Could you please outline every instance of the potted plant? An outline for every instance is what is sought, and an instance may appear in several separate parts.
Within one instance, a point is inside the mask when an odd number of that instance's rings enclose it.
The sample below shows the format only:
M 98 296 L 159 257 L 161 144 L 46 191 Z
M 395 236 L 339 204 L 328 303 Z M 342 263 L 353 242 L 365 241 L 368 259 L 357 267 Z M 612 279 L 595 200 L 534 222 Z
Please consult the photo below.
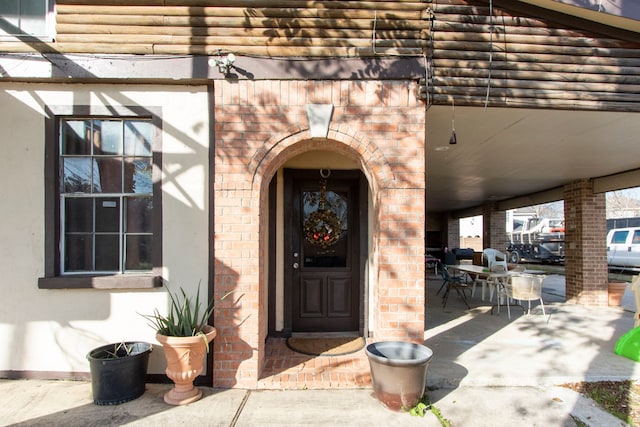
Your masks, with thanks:
M 620 306 L 622 302 L 623 297 L 627 287 L 627 282 L 617 281 L 609 281 L 608 284 L 608 306 Z
M 105 345 L 92 350 L 87 356 L 90 366 L 93 399 L 95 404 L 102 405 L 113 405 L 123 403 L 137 398 L 144 394 L 149 356 L 152 350 L 152 345 L 145 342 L 119 342 Z
M 184 290 L 180 287 L 180 292 L 175 294 L 169 293 L 171 303 L 168 314 L 163 315 L 155 308 L 153 315 L 143 315 L 151 324 L 156 331 L 156 339 L 162 344 L 167 362 L 166 374 L 176 385 L 164 395 L 165 402 L 174 405 L 182 405 L 194 402 L 201 398 L 203 392 L 192 384 L 195 378 L 202 373 L 204 355 L 209 351 L 209 344 L 215 337 L 217 333 L 216 328 L 208 324 L 209 319 L 215 308 L 217 302 L 211 300 L 204 308 L 200 297 L 200 287 L 194 300 L 187 296 Z M 223 296 L 220 300 L 226 298 L 231 292 Z

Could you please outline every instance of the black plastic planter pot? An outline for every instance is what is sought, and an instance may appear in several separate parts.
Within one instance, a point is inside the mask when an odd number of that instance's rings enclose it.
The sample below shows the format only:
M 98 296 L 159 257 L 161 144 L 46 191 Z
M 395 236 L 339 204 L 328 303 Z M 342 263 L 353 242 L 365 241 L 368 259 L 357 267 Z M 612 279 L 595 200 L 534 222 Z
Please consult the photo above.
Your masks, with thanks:
M 149 355 L 152 350 L 152 345 L 144 342 L 126 342 L 125 344 L 130 350 L 128 355 L 121 343 L 110 344 L 94 349 L 87 355 L 90 365 L 93 399 L 95 404 L 102 405 L 115 405 L 136 399 L 144 394 Z
M 377 398 L 388 408 L 395 411 L 407 411 L 419 403 L 425 391 L 428 366 L 433 354 L 432 350 L 423 345 L 400 341 L 384 341 L 370 344 L 366 348 L 366 353 L 369 361 L 374 392 Z

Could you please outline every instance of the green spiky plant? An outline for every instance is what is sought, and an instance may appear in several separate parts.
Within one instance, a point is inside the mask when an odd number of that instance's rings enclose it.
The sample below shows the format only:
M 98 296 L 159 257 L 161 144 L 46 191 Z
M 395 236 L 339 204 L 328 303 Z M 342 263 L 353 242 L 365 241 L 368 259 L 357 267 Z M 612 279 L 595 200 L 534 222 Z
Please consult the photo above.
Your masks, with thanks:
M 209 318 L 215 309 L 217 304 L 231 294 L 234 291 L 229 291 L 218 300 L 211 300 L 204 309 L 200 297 L 200 287 L 199 285 L 194 302 L 186 293 L 182 287 L 176 294 L 168 291 L 171 302 L 169 311 L 167 315 L 163 315 L 155 308 L 154 313 L 150 315 L 140 314 L 149 321 L 151 327 L 155 329 L 160 335 L 180 337 L 201 336 L 207 345 L 208 352 L 208 342 L 204 333 L 203 329 L 208 323 Z

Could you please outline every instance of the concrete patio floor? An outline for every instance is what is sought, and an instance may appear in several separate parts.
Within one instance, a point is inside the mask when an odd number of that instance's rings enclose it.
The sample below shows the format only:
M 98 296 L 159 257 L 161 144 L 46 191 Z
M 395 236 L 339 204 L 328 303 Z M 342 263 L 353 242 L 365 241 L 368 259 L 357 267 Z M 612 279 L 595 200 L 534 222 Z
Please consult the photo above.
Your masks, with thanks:
M 519 307 L 512 307 L 510 320 L 505 306 L 491 314 L 491 303 L 477 297 L 468 299 L 472 309 L 468 310 L 457 295 L 451 293 L 446 307 L 442 308 L 440 296 L 435 295 L 442 281 L 433 276 L 428 280 L 425 331 L 425 344 L 435 352 L 429 368 L 428 386 L 439 388 L 451 388 L 461 386 L 546 386 L 582 381 L 640 379 L 640 371 L 636 362 L 613 353 L 617 340 L 634 326 L 633 312 L 629 310 L 629 300 L 625 297 L 626 307 L 588 307 L 566 303 L 564 296 L 564 277 L 559 275 L 547 275 L 543 283 L 543 298 L 546 316 L 542 314 L 539 304 L 533 302 L 531 314 L 524 314 Z

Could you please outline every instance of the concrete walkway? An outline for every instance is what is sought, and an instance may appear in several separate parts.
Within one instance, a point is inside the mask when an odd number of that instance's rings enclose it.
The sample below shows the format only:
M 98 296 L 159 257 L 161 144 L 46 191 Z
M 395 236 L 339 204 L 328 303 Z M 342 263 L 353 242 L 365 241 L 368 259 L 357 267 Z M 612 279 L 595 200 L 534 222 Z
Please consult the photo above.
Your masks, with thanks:
M 238 389 L 224 390 L 203 389 L 204 398 L 187 406 L 173 407 L 165 404 L 161 398 L 169 386 L 149 383 L 143 396 L 131 402 L 113 406 L 97 406 L 92 403 L 90 384 L 81 382 L 18 380 L 14 381 L 0 381 L 0 426 L 64 426 L 68 427 L 107 426 L 177 426 L 181 425 L 254 427 L 259 426 L 427 426 L 440 427 L 440 422 L 432 412 L 427 412 L 423 418 L 387 410 L 373 397 L 370 389 L 338 390 L 251 391 Z M 574 415 L 592 426 L 623 426 L 620 421 L 594 407 L 592 403 L 580 399 L 579 394 L 560 388 L 513 387 L 460 387 L 456 389 L 440 389 L 429 393 L 437 408 L 455 426 L 575 426 Z
M 576 419 L 590 426 L 620 426 L 622 422 L 599 409 L 590 401 L 559 385 L 571 382 L 605 380 L 640 379 L 640 371 L 636 362 L 613 354 L 613 349 L 619 337 L 633 327 L 633 313 L 620 307 L 590 308 L 563 303 L 563 284 L 556 276 L 549 276 L 544 282 L 546 317 L 536 305 L 530 315 L 524 315 L 521 309 L 513 307 L 511 320 L 503 306 L 498 313 L 491 314 L 491 304 L 477 297 L 469 299 L 473 310 L 467 310 L 454 294 L 450 297 L 446 308 L 442 308 L 436 292 L 441 281 L 429 280 L 424 343 L 435 351 L 428 373 L 429 397 L 441 414 L 455 426 L 576 426 Z M 136 400 L 116 406 L 93 405 L 90 384 L 85 382 L 22 380 L 0 382 L 0 425 L 35 426 L 155 426 L 194 424 L 200 426 L 366 426 L 383 425 L 416 426 L 441 426 L 440 420 L 430 411 L 423 417 L 389 411 L 374 397 L 371 389 L 293 390 L 216 390 L 203 387 L 204 396 L 200 401 L 181 407 L 167 406 L 161 397 L 171 386 L 148 383 L 146 393 Z

